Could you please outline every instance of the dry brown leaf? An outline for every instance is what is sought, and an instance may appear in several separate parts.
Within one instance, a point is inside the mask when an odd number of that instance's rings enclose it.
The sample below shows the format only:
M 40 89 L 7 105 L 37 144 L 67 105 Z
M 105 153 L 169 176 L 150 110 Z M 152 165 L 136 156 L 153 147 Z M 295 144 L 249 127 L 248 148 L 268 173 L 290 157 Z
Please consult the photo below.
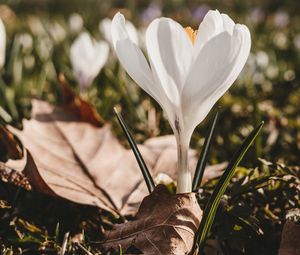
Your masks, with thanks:
M 21 131 L 9 126 L 10 131 L 18 137 L 24 146 L 24 157 L 19 160 L 10 160 L 4 163 L 0 163 L 0 169 L 2 173 L 8 169 L 12 169 L 21 174 L 25 174 L 33 188 L 40 192 L 59 196 L 78 203 L 94 205 L 112 212 L 117 211 L 123 214 L 130 214 L 135 213 L 141 201 L 148 193 L 144 181 L 132 152 L 126 149 L 120 144 L 112 133 L 109 124 L 100 128 L 82 121 L 81 116 L 68 113 L 60 108 L 54 108 L 44 101 L 33 100 L 32 116 L 30 120 L 23 120 L 24 129 Z M 171 177 L 176 178 L 176 161 L 177 155 L 174 136 L 167 136 L 158 138 L 152 138 L 139 147 L 144 158 L 150 170 L 155 175 L 161 172 L 167 172 Z M 206 172 L 205 177 L 213 172 L 213 175 L 219 175 L 224 166 L 220 165 Z M 195 151 L 190 150 L 190 169 L 195 169 Z
M 4 163 L 0 161 L 0 179 L 5 182 L 13 183 L 30 191 L 31 187 L 27 178 L 23 172 L 17 169 L 21 166 L 22 170 L 27 161 L 23 159 L 24 153 L 18 141 L 13 137 L 15 136 L 4 127 L 0 126 L 0 146 L 5 146 L 8 156 L 11 159 L 7 162 L 17 162 L 13 167 L 10 167 Z
M 162 254 L 165 255 L 177 254 L 175 255 L 188 254 L 191 250 L 195 233 L 198 228 L 202 215 L 202 213 L 194 193 L 177 194 L 175 195 L 170 194 L 166 187 L 159 184 L 151 194 L 144 198 L 134 221 L 116 225 L 112 231 L 106 233 L 106 238 L 102 246 L 106 250 L 111 249 L 117 249 L 120 244 L 124 251 L 131 247 L 139 249 L 143 254 L 154 255 Z
M 97 127 L 100 127 L 104 125 L 103 121 L 97 112 L 92 105 L 84 100 L 80 97 L 74 94 L 65 78 L 63 74 L 59 74 L 59 79 L 61 87 L 62 99 L 62 109 L 69 113 L 78 117 L 81 121 L 89 123 Z
M 14 137 L 12 133 L 11 133 L 4 127 L 0 126 L 0 143 L 4 144 L 5 148 L 7 149 L 8 157 L 12 159 L 18 159 L 22 158 L 23 154 L 23 152 L 20 146 L 17 141 Z
M 288 219 L 284 225 L 284 227 L 282 233 L 279 255 L 300 255 L 300 225 L 295 223 L 295 222 L 289 220 Z

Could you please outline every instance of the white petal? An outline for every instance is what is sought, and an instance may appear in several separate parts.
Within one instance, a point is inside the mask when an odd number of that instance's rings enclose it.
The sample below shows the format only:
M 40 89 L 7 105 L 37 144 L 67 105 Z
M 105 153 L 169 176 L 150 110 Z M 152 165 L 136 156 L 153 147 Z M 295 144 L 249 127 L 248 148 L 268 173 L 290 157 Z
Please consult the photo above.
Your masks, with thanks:
M 0 70 L 4 65 L 5 59 L 6 43 L 6 34 L 5 27 L 2 20 L 1 19 L 0 17 Z
M 92 79 L 94 79 L 98 74 L 105 64 L 107 62 L 109 54 L 109 47 L 108 43 L 104 41 L 100 41 L 95 44 L 93 48 L 94 52 L 94 56 L 93 57 L 90 61 L 90 65 L 89 66 L 90 72 L 89 74 Z
M 176 22 L 168 18 L 160 18 L 151 22 L 146 32 L 146 45 L 152 71 L 154 73 L 157 83 L 160 83 L 168 97 L 174 104 L 178 106 L 180 101 L 180 94 L 189 70 L 192 60 L 193 44 L 182 26 Z
M 223 30 L 228 32 L 228 33 L 232 35 L 234 28 L 235 24 L 233 20 L 226 14 L 223 14 L 222 12 L 221 17 L 222 15 L 223 25 Z
M 170 102 L 167 98 L 165 93 L 163 89 L 159 83 L 155 83 L 152 72 L 148 63 L 144 55 L 138 46 L 129 38 L 125 25 L 125 19 L 123 15 L 118 12 L 114 17 L 112 21 L 112 35 L 113 43 L 115 46 L 115 50 L 120 62 L 126 71 L 130 76 L 138 85 L 158 102 L 167 114 L 170 122 L 174 123 L 173 110 Z M 175 126 L 171 124 L 172 128 Z
M 79 82 L 81 87 L 86 87 L 90 85 L 94 79 L 98 74 L 106 62 L 108 58 L 109 51 L 109 47 L 107 43 L 103 41 L 97 43 L 92 40 L 91 36 L 85 32 L 80 34 L 78 38 L 73 43 L 70 50 L 70 56 L 71 62 L 74 72 L 76 78 Z
M 119 12 L 114 16 L 114 17 L 112 21 L 111 32 L 112 40 L 114 48 L 116 48 L 116 45 L 117 41 L 123 40 L 130 39 L 128 32 L 126 28 L 126 21 L 123 15 Z
M 70 58 L 75 77 L 77 79 L 81 86 L 88 86 L 89 80 L 87 77 L 89 72 L 89 67 L 90 65 L 89 60 L 93 53 L 92 50 L 92 43 L 89 35 L 85 32 L 80 34 L 78 38 L 77 37 L 70 49 Z
M 111 26 L 112 20 L 108 18 L 104 18 L 99 24 L 99 29 L 105 40 L 109 42 L 110 43 L 112 43 L 111 28 Z M 125 26 L 126 26 L 126 30 L 130 39 L 135 43 L 138 45 L 139 40 L 137 31 L 135 27 L 130 21 L 126 21 Z
M 213 11 L 212 10 L 208 11 L 203 20 L 200 24 L 198 30 L 195 43 L 195 57 L 199 52 L 205 43 L 213 37 L 222 32 L 223 32 L 223 20 L 218 10 Z
M 138 45 L 139 45 L 139 38 L 137 30 L 133 24 L 129 21 L 126 21 L 126 29 L 128 33 L 129 37 L 131 40 L 133 42 Z
M 199 54 L 191 70 L 182 95 L 182 105 L 186 129 L 188 129 L 186 136 L 189 137 L 195 128 L 206 116 L 212 107 L 217 101 L 229 88 L 236 79 L 245 64 L 250 51 L 251 43 L 250 33 L 246 26 L 237 24 L 234 28 L 232 36 L 227 32 L 224 32 L 216 36 L 205 44 Z
M 207 42 L 215 36 L 225 31 L 226 31 L 231 34 L 232 34 L 233 30 L 235 24 L 229 16 L 225 14 L 222 14 L 217 10 L 213 11 L 209 11 L 205 16 L 203 20 L 200 24 L 199 26 L 195 44 L 195 48 L 194 57 L 197 57 L 201 49 L 206 43 Z
M 109 42 L 110 43 L 112 43 L 111 30 L 111 21 L 112 23 L 111 19 L 107 18 L 104 18 L 99 24 L 99 29 L 101 33 L 105 40 Z
M 141 50 L 130 39 L 126 29 L 126 22 L 124 17 L 121 13 L 117 13 L 114 17 L 112 21 L 112 28 L 111 32 L 112 34 L 113 44 L 115 48 L 116 53 L 122 65 L 134 81 L 143 89 L 149 94 L 156 99 L 157 99 L 155 88 L 151 71 L 146 59 Z

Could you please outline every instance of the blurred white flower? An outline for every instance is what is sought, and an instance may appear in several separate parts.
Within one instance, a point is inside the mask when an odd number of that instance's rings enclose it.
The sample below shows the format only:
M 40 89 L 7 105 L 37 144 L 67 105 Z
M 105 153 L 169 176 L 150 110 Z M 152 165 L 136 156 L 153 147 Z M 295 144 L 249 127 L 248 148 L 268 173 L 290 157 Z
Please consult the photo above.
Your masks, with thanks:
M 261 8 L 257 7 L 253 9 L 250 12 L 249 17 L 251 22 L 255 24 L 257 24 L 263 21 L 265 17 L 265 14 Z
M 287 12 L 283 11 L 279 11 L 275 13 L 274 18 L 274 25 L 280 28 L 282 28 L 286 27 L 289 23 L 290 20 L 289 15 Z
M 280 49 L 283 50 L 287 48 L 288 46 L 288 39 L 285 33 L 281 32 L 277 32 L 279 33 L 276 33 L 273 39 L 274 44 Z
M 1 19 L 0 17 L 0 68 L 1 70 L 4 65 L 5 61 L 6 42 L 6 32 L 5 27 L 2 20 Z
M 29 27 L 33 35 L 38 36 L 43 36 L 48 33 L 46 33 L 45 27 L 41 20 L 38 16 L 30 15 L 27 20 L 28 22 Z
M 64 28 L 59 22 L 55 21 L 48 24 L 48 30 L 52 38 L 56 44 L 58 44 L 62 42 L 66 37 L 66 32 Z
M 284 74 L 284 80 L 287 81 L 291 81 L 295 79 L 295 71 L 291 69 L 289 69 L 285 71 Z
M 97 42 L 86 32 L 82 32 L 74 42 L 71 47 L 70 52 L 70 58 L 74 73 L 76 78 L 79 83 L 81 90 L 91 85 L 91 84 L 102 68 L 105 64 L 108 58 L 109 52 L 109 45 L 104 41 Z
M 54 47 L 53 42 L 48 36 L 44 35 L 42 36 L 38 36 L 38 40 L 36 42 L 36 46 L 35 44 L 36 50 L 40 58 L 43 62 L 46 62 L 51 58 L 53 50 Z
M 265 81 L 265 77 L 263 73 L 258 71 L 254 73 L 252 79 L 253 83 L 256 84 L 260 84 L 260 85 L 264 83 Z
M 178 154 L 178 168 L 177 193 L 191 192 L 191 174 L 188 169 L 187 154 L 192 133 L 195 128 L 206 116 L 217 101 L 229 88 L 242 70 L 250 51 L 251 41 L 249 30 L 246 26 L 234 23 L 227 14 L 221 14 L 217 11 L 209 11 L 200 25 L 198 31 L 194 31 L 189 27 L 185 29 L 179 24 L 170 18 L 161 18 L 153 20 L 146 31 L 146 46 L 149 59 L 149 64 L 141 50 L 131 39 L 128 32 L 124 16 L 118 12 L 114 17 L 112 23 L 112 38 L 116 53 L 122 65 L 135 82 L 161 105 L 167 116 L 177 140 Z
M 32 51 L 33 47 L 33 40 L 32 36 L 28 33 L 21 33 L 23 34 L 19 34 L 17 38 L 18 43 L 21 45 L 23 53 L 30 53 Z
M 262 51 L 258 51 L 256 54 L 256 59 L 257 65 L 261 68 L 266 68 L 268 66 L 269 62 L 269 58 L 266 52 Z
M 300 50 L 300 34 L 298 34 L 294 37 L 293 41 L 294 45 L 296 48 L 296 49 Z
M 279 69 L 277 65 L 270 65 L 266 70 L 266 74 L 269 79 L 276 79 L 278 77 L 279 73 Z
M 68 24 L 69 22 L 69 27 L 71 31 L 71 32 L 76 33 L 80 32 L 81 31 L 83 27 L 83 23 L 84 23 L 82 18 L 80 14 L 76 13 L 74 13 L 69 17 Z
M 28 56 L 24 56 L 23 60 L 24 64 L 24 67 L 28 70 L 32 69 L 34 67 L 35 63 L 35 59 L 33 55 L 26 55 Z
M 104 18 L 104 19 L 100 21 L 99 25 L 99 29 L 101 33 L 105 40 L 109 42 L 112 46 L 111 28 L 112 24 L 112 20 L 108 18 Z M 135 43 L 137 46 L 139 43 L 139 35 L 137 30 L 133 24 L 129 21 L 127 21 L 125 22 L 126 30 L 131 41 Z

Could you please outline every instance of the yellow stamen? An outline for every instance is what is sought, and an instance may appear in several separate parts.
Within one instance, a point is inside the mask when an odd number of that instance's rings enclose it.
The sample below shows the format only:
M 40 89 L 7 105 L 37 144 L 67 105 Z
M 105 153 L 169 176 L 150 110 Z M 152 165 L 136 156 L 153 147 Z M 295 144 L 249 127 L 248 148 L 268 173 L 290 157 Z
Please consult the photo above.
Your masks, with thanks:
M 187 33 L 191 40 L 194 45 L 196 38 L 198 30 L 195 30 L 193 29 L 189 26 L 185 28 L 186 33 Z

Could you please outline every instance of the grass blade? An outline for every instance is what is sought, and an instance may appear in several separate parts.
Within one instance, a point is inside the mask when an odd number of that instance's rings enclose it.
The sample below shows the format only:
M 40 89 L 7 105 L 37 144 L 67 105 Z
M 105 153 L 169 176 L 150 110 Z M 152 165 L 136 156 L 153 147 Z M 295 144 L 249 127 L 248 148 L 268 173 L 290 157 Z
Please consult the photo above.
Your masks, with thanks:
M 140 152 L 127 126 L 127 125 L 121 115 L 117 110 L 118 109 L 114 108 L 115 113 L 122 128 L 126 136 L 131 148 L 132 149 L 137 161 L 142 173 L 148 189 L 150 193 L 154 190 L 155 185 L 151 175 L 148 169 Z
M 240 147 L 238 151 L 236 151 L 234 155 L 220 179 L 204 211 L 202 219 L 198 230 L 195 235 L 194 246 L 192 250 L 193 255 L 196 250 L 198 246 L 199 248 L 198 254 L 203 254 L 203 250 L 206 238 L 209 232 L 211 227 L 219 204 L 222 196 L 224 193 L 234 173 L 235 168 L 236 168 L 255 139 L 259 133 L 263 125 L 262 121 L 261 124 L 252 131 L 244 141 Z
M 201 184 L 205 169 L 207 162 L 208 156 L 215 133 L 218 120 L 219 112 L 217 111 L 213 120 L 209 131 L 206 136 L 204 144 L 196 167 L 195 174 L 193 180 L 192 188 L 193 192 L 196 192 Z

